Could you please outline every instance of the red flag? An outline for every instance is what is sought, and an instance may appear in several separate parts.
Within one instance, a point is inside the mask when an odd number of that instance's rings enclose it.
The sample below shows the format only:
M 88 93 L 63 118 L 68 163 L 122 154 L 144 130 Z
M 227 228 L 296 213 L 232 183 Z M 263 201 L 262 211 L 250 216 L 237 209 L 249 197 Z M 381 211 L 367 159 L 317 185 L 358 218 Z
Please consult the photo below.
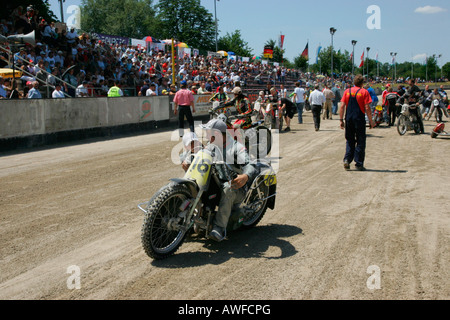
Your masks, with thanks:
M 360 68 L 362 68 L 364 65 L 364 52 L 365 54 L 364 50 L 363 53 L 361 57 L 361 63 L 359 67 Z
M 283 49 L 284 43 L 285 35 L 280 35 L 279 42 L 279 46 L 282 50 Z
M 309 56 L 309 44 L 308 42 L 301 56 L 306 58 L 307 60 Z
M 348 60 L 353 61 L 353 53 L 351 53 L 350 58 L 350 59 Z

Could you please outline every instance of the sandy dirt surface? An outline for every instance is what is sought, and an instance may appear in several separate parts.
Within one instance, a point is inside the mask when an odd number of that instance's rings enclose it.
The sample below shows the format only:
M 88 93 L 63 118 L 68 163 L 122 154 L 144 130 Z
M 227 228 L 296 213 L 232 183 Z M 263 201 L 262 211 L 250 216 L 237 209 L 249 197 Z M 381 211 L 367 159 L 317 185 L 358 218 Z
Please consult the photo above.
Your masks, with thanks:
M 68 145 L 0 156 L 0 299 L 156 299 L 160 300 L 185 299 L 293 300 L 310 299 L 449 299 L 450 174 L 448 168 L 450 156 L 450 140 L 442 138 L 432 140 L 429 135 L 434 125 L 431 121 L 425 122 L 427 134 L 418 136 L 410 133 L 401 138 L 393 127 L 369 130 L 366 165 L 368 172 L 345 171 L 342 164 L 345 148 L 344 134 L 337 119 L 323 121 L 321 132 L 314 132 L 311 113 L 306 113 L 304 125 L 298 125 L 294 119 L 291 133 L 281 134 L 277 203 L 274 211 L 269 210 L 256 228 L 231 234 L 228 241 L 220 243 L 197 239 L 186 242 L 173 257 L 163 261 L 152 261 L 143 251 L 140 238 L 143 215 L 136 204 L 146 201 L 171 178 L 183 176 L 182 169 L 171 162 L 171 151 L 177 143 L 172 141 L 170 131 L 110 140 L 95 140 L 80 144 Z M 79 270 L 80 289 L 73 289 L 73 274 L 73 270 Z

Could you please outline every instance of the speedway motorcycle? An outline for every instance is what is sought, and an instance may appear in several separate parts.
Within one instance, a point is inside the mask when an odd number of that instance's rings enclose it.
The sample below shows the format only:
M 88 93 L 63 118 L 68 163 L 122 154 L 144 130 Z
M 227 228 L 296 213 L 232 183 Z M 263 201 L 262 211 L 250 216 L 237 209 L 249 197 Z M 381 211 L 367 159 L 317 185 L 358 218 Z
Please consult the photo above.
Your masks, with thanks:
M 375 124 L 375 127 L 381 126 L 380 125 L 384 120 L 384 115 L 383 108 L 381 105 L 377 105 L 375 108 L 372 118 Z
M 156 260 L 164 259 L 174 254 L 184 242 L 187 236 L 195 235 L 207 238 L 210 233 L 221 197 L 222 183 L 226 181 L 231 181 L 239 174 L 232 169 L 230 165 L 222 161 L 217 161 L 216 153 L 220 152 L 217 148 L 212 150 L 208 147 L 199 151 L 196 155 L 191 165 L 183 178 L 179 179 L 171 179 L 170 183 L 162 188 L 147 202 L 137 205 L 146 214 L 142 228 L 141 239 L 144 250 L 148 256 Z M 275 206 L 277 179 L 275 172 L 269 163 L 258 162 L 259 175 L 245 186 L 246 196 L 239 209 L 231 214 L 227 231 L 232 231 L 240 229 L 248 229 L 254 227 L 260 222 L 268 208 L 273 210 Z
M 209 111 L 211 119 L 220 119 L 227 124 L 227 128 L 233 130 L 235 133 L 235 138 L 245 146 L 249 152 L 251 157 L 263 158 L 271 153 L 273 139 L 271 131 L 265 124 L 265 120 L 257 120 L 244 127 L 243 124 L 248 117 L 252 119 L 258 119 L 258 112 L 260 111 L 254 109 L 253 113 L 249 115 L 240 115 L 228 116 L 220 111 L 222 108 L 223 104 L 218 102 L 214 102 L 212 107 Z
M 435 113 L 435 118 L 437 123 L 439 123 L 443 122 L 443 116 L 444 114 L 447 118 L 448 117 L 448 113 L 444 102 L 438 99 L 434 99 L 432 103 L 432 107 L 427 118 L 429 121 L 433 113 Z
M 411 110 L 418 109 L 420 103 L 412 104 L 405 103 L 402 107 L 401 112 L 398 119 L 397 126 L 397 131 L 401 136 L 405 135 L 409 131 L 413 131 L 417 134 L 419 134 L 421 130 L 420 127 L 419 120 L 415 114 L 411 113 Z M 421 116 L 419 111 L 419 116 Z

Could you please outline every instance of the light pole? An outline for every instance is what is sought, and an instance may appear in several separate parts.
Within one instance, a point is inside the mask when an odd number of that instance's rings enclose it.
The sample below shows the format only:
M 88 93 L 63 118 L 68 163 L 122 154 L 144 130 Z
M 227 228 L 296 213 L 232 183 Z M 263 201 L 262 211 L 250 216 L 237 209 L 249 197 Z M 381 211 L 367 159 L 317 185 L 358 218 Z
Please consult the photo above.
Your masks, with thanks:
M 354 75 L 354 61 L 355 55 L 354 57 L 355 51 L 355 46 L 357 43 L 357 41 L 356 40 L 352 40 L 353 51 L 352 54 L 352 78 Z
M 60 4 L 61 18 L 61 22 L 64 23 L 64 19 L 63 8 L 63 2 L 65 2 L 65 0 L 58 0 L 58 1 Z
M 334 52 L 333 45 L 333 37 L 335 33 L 338 30 L 333 27 L 330 28 L 331 40 L 331 76 L 333 80 L 333 58 L 334 54 L 333 50 Z
M 440 53 L 437 57 L 434 55 L 432 56 L 435 57 L 436 57 L 435 74 L 435 84 L 437 81 L 437 72 L 438 62 L 438 58 L 441 58 L 442 56 Z
M 394 74 L 393 81 L 395 84 L 396 76 L 396 57 L 397 53 L 392 52 L 389 54 L 393 57 L 394 69 Z
M 216 5 L 216 1 L 221 1 L 219 0 L 214 0 L 214 4 L 215 18 L 215 39 L 216 49 L 216 53 L 218 50 L 218 29 L 217 14 Z
M 365 48 L 367 49 L 367 81 L 369 81 L 369 55 L 370 47 Z

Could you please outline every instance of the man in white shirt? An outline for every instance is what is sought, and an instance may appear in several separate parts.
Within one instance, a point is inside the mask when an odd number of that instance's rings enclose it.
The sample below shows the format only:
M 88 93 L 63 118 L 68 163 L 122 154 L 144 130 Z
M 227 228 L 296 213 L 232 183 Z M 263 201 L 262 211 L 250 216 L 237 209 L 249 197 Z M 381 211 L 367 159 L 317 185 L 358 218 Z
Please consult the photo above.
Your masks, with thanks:
M 298 113 L 298 123 L 301 124 L 303 123 L 303 119 L 302 116 L 305 103 L 305 97 L 306 93 L 304 89 L 301 86 L 300 82 L 296 82 L 296 87 L 294 91 L 294 101 L 293 101 L 296 105 Z
M 311 106 L 311 109 L 313 116 L 315 128 L 316 132 L 320 130 L 320 118 L 323 105 L 325 101 L 325 99 L 324 95 L 320 90 L 319 92 L 320 86 L 316 83 L 315 88 L 315 89 L 311 94 L 309 98 Z
M 152 96 L 157 96 L 158 94 L 157 95 L 156 85 L 155 83 L 151 83 L 149 89 L 146 91 L 146 95 L 147 97 Z
M 71 44 L 75 43 L 75 38 L 79 37 L 78 36 L 78 35 L 74 28 L 71 28 L 69 32 L 66 34 L 67 42 L 67 43 Z
M 55 86 L 55 90 L 52 93 L 52 98 L 56 99 L 61 98 L 65 98 L 63 91 L 61 89 L 61 85 L 58 81 Z
M 87 81 L 83 81 L 82 84 L 77 87 L 76 92 L 76 97 L 88 97 L 88 91 L 86 85 L 87 85 Z

